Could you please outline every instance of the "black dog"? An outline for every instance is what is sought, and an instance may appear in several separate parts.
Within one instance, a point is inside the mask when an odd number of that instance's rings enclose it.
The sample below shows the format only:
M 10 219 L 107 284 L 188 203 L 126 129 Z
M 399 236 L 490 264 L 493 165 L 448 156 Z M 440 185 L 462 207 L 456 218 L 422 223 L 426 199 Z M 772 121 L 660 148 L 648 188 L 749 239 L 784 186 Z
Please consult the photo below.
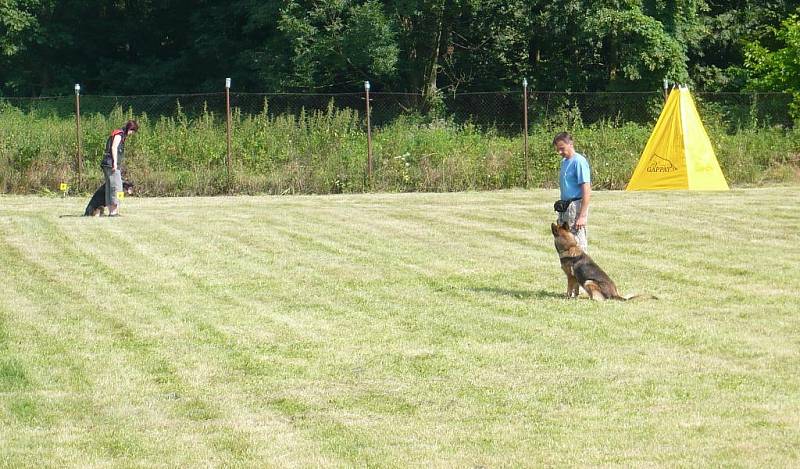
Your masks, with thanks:
M 99 187 L 90 200 L 85 210 L 84 216 L 98 216 L 103 215 L 105 207 L 105 183 Z M 134 184 L 125 180 L 123 183 L 123 192 L 127 195 L 133 194 Z

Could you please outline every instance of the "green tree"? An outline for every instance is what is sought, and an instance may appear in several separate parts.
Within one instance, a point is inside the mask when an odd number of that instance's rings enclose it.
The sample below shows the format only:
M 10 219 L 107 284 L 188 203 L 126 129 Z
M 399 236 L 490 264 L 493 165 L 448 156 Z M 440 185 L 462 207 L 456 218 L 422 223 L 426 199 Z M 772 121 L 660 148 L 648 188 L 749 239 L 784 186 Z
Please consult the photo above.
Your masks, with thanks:
M 286 46 L 286 38 L 277 30 L 284 2 L 276 1 L 233 0 L 228 2 L 205 2 L 191 9 L 188 27 L 193 38 L 186 48 L 187 60 L 195 70 L 194 74 L 200 79 L 199 90 L 220 89 L 222 76 L 233 78 L 235 90 L 279 92 L 289 69 L 290 53 Z
M 688 51 L 689 73 L 695 86 L 708 91 L 738 91 L 743 89 L 746 84 L 748 72 L 743 68 L 746 45 L 763 37 L 770 36 L 771 29 L 777 27 L 798 5 L 798 0 L 716 0 L 706 4 L 702 11 L 701 22 L 706 31 Z
M 367 80 L 382 83 L 390 81 L 397 73 L 398 47 L 394 28 L 384 13 L 381 4 L 375 1 L 353 4 L 343 0 L 327 0 L 311 2 L 305 5 L 298 1 L 292 0 L 282 11 L 278 27 L 288 40 L 291 52 L 288 59 L 291 64 L 282 83 L 284 89 L 321 89 L 332 90 Z
M 25 50 L 27 44 L 39 38 L 41 32 L 35 11 L 41 3 L 35 0 L 1 0 L 0 5 L 0 54 L 7 57 L 13 56 Z
M 687 77 L 685 49 L 679 40 L 665 30 L 663 22 L 647 14 L 638 7 L 625 9 L 599 8 L 587 17 L 584 31 L 587 50 L 594 63 L 603 72 L 593 76 L 594 86 L 612 90 L 652 89 L 665 78 L 675 81 L 685 82 Z
M 462 4 L 458 14 L 452 18 L 452 25 L 441 46 L 441 57 L 438 62 L 439 78 L 439 87 L 449 91 L 463 90 L 478 91 L 492 91 L 514 89 L 519 89 L 522 78 L 530 77 L 530 60 L 529 39 L 531 35 L 531 3 L 523 0 L 471 0 Z
M 774 91 L 789 92 L 794 95 L 794 101 L 792 105 L 792 112 L 795 117 L 800 117 L 800 18 L 797 14 L 793 14 L 781 22 L 780 28 L 770 28 L 776 44 L 772 50 L 758 41 L 747 44 L 745 48 L 745 67 L 751 72 L 746 88 L 757 91 Z
M 584 91 L 619 90 L 652 90 L 665 78 L 684 82 L 687 78 L 686 59 L 686 42 L 698 35 L 697 16 L 698 3 L 691 0 L 675 0 L 669 9 L 659 2 L 621 1 L 607 0 L 590 2 L 581 0 L 556 0 L 542 5 L 533 11 L 535 35 L 531 39 L 536 51 L 531 59 L 537 72 L 535 82 L 540 89 Z
M 1 67 L 0 78 L 3 82 L 0 91 L 4 88 L 12 93 L 21 91 L 26 89 L 26 78 L 30 78 L 26 73 L 18 71 L 25 60 L 26 55 L 30 53 L 32 47 L 46 39 L 39 21 L 40 14 L 44 6 L 40 0 L 0 0 L 0 63 Z
M 351 91 L 367 79 L 379 90 L 422 92 L 431 104 L 445 91 L 484 91 L 519 89 L 521 78 L 528 78 L 532 90 L 653 90 L 664 78 L 689 83 L 706 90 L 741 90 L 761 65 L 758 48 L 747 49 L 751 64 L 745 69 L 745 44 L 761 44 L 765 50 L 777 51 L 784 42 L 774 32 L 797 6 L 798 0 L 489 0 L 159 0 L 119 1 L 81 0 L 0 0 L 0 93 L 16 95 L 65 94 L 79 81 L 88 93 L 144 94 L 219 90 L 223 77 L 232 76 L 238 91 Z

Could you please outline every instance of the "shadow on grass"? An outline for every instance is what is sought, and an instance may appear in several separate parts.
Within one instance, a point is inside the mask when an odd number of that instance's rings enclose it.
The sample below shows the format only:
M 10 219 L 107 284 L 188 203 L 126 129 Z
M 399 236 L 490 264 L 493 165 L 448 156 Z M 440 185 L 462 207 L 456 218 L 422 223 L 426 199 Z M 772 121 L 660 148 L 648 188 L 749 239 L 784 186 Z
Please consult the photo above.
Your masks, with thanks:
M 529 299 L 533 298 L 538 299 L 545 299 L 550 298 L 561 299 L 565 298 L 563 294 L 545 290 L 532 291 L 522 290 L 516 290 L 491 287 L 478 287 L 476 288 L 470 288 L 470 290 L 480 293 L 490 293 L 499 295 L 510 296 L 519 299 Z

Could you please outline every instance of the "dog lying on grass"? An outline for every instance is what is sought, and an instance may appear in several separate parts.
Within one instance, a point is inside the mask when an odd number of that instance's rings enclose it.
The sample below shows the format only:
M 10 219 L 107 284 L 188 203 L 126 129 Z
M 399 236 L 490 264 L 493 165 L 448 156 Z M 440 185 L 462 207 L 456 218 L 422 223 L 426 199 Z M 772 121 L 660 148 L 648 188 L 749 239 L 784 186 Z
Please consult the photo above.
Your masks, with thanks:
M 100 216 L 104 214 L 105 206 L 105 182 L 96 191 L 91 198 L 85 210 L 84 216 Z M 132 195 L 134 188 L 133 182 L 123 181 L 123 192 L 127 195 Z
M 571 298 L 577 298 L 579 294 L 579 286 L 583 288 L 593 300 L 600 301 L 611 299 L 625 301 L 642 295 L 635 295 L 624 297 L 619 294 L 616 285 L 606 273 L 578 246 L 577 241 L 566 223 L 559 225 L 552 223 L 551 228 L 554 238 L 555 247 L 560 259 L 561 266 L 567 277 L 567 288 L 566 297 Z

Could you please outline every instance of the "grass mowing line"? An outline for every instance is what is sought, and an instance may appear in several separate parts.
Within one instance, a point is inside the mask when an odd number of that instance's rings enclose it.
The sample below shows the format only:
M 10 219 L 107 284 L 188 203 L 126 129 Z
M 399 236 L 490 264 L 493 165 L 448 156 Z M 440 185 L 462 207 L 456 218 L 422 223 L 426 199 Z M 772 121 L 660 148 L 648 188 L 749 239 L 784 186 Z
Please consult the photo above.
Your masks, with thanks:
M 346 219 L 350 222 L 346 227 L 339 224 L 329 224 L 328 226 L 321 220 L 312 217 L 313 225 L 323 229 L 323 232 L 339 233 L 339 238 L 345 238 L 341 241 L 348 246 L 355 246 L 348 249 L 357 255 L 368 250 L 364 242 L 358 245 L 351 241 L 348 241 L 355 238 L 354 234 L 358 234 L 364 230 L 360 220 L 349 217 Z M 350 292 L 350 296 L 359 296 L 365 301 L 377 301 L 388 300 L 389 298 L 382 295 L 374 296 L 375 292 L 375 285 L 359 283 L 353 287 L 372 288 L 372 298 L 368 298 L 362 295 L 357 291 Z M 375 252 L 377 248 L 381 248 L 378 253 L 385 252 L 387 256 L 393 252 L 398 252 L 397 247 L 377 241 L 370 243 L 371 252 Z M 436 272 L 417 272 L 415 276 L 419 280 L 414 282 L 423 285 L 439 287 L 431 283 L 429 279 L 435 276 Z M 398 268 L 404 267 L 404 265 L 399 264 L 395 261 L 390 261 L 382 266 L 376 266 L 378 272 L 397 272 Z M 405 265 L 411 262 L 415 262 L 418 266 L 422 261 L 407 252 L 404 252 L 399 255 L 410 260 L 405 260 Z M 386 289 L 386 295 L 393 296 L 402 295 L 403 291 L 398 291 L 394 288 L 390 291 Z M 354 256 L 347 256 L 353 263 L 365 263 L 360 259 L 353 259 Z M 369 259 L 369 265 L 373 265 L 377 259 Z M 414 245 L 407 251 L 413 251 L 417 252 Z M 406 287 L 409 286 L 405 283 L 397 286 L 402 286 Z M 382 273 L 377 279 L 384 278 Z M 409 230 L 411 231 L 418 227 L 414 226 Z M 386 249 L 381 247 L 386 244 Z M 414 296 L 419 292 L 413 292 Z M 424 292 L 423 294 L 428 294 L 431 292 Z M 388 319 L 384 314 L 384 320 Z M 442 291 L 441 287 L 436 289 Z M 376 230 L 381 230 L 379 226 Z M 343 258 L 342 262 L 347 262 Z M 396 229 L 393 233 L 397 234 Z M 427 243 L 428 239 L 423 241 Z
M 315 225 L 316 227 L 316 224 Z
M 91 257 L 91 253 L 78 252 L 52 223 L 45 226 L 35 226 L 38 235 L 47 234 L 48 242 L 38 243 L 27 248 L 27 265 L 36 266 L 35 273 L 29 270 L 28 274 L 41 285 L 48 285 L 56 297 L 71 298 L 71 303 L 58 305 L 56 311 L 63 311 L 77 318 L 88 316 L 97 327 L 93 329 L 95 333 L 108 338 L 110 349 L 123 350 L 129 355 L 126 359 L 133 366 L 124 371 L 125 378 L 136 383 L 137 367 L 160 387 L 168 386 L 167 391 L 174 394 L 175 376 L 168 363 L 159 358 L 153 350 L 155 342 L 142 340 L 126 322 L 105 309 L 106 305 L 100 303 L 106 296 L 95 289 L 83 289 L 80 283 L 66 282 L 67 278 L 73 277 L 88 279 L 77 270 L 54 273 L 50 264 L 79 267 L 67 261 L 71 259 Z M 131 400 L 130 404 L 113 405 L 104 398 L 102 392 L 98 394 L 98 388 L 109 387 L 113 389 L 118 380 L 118 376 L 113 376 L 110 381 L 95 381 L 94 387 L 86 392 L 96 401 L 93 407 L 122 413 L 106 417 L 110 425 L 109 433 L 95 442 L 108 451 L 104 451 L 105 455 L 112 458 L 123 457 L 137 457 L 138 451 L 145 443 L 140 437 L 147 438 L 145 430 L 133 431 L 141 423 L 125 418 L 125 406 L 137 407 L 136 402 L 149 401 L 150 419 L 160 410 L 158 405 L 154 410 L 150 391 L 145 389 L 145 395 Z M 99 277 L 89 277 L 89 285 L 104 285 L 103 279 L 117 285 L 123 277 L 111 269 L 101 267 Z M 140 418 L 149 413 L 140 408 L 135 414 Z M 85 441 L 79 444 L 91 447 L 93 443 Z M 50 316 L 56 314 L 50 306 Z M 137 388 L 142 389 L 144 384 L 138 383 Z M 156 441 L 152 440 L 150 444 L 156 446 Z
M 2 362 L 4 371 L 0 372 L 0 393 L 10 390 L 34 391 L 43 395 L 57 395 L 84 391 L 88 382 L 84 356 L 76 357 L 71 351 L 73 344 L 68 345 L 60 332 L 42 316 L 27 314 L 23 316 L 16 314 L 8 314 L 5 321 L 14 332 L 13 336 L 6 333 L 0 348 L 3 354 Z M 10 293 L 0 299 L 0 311 L 21 311 L 34 305 L 31 298 L 10 294 L 15 285 L 6 283 Z M 46 373 L 42 370 L 47 370 L 49 388 L 42 388 L 42 383 L 35 377 Z M 60 390 L 63 385 L 71 390 L 67 393 Z M 36 357 L 31 361 L 30 356 Z
M 557 299 L 565 281 L 550 247 L 547 216 L 540 238 L 534 232 L 531 243 L 545 248 L 540 256 L 516 256 L 504 241 L 485 249 L 465 248 L 492 236 L 431 221 L 406 222 L 402 232 L 372 221 L 395 211 L 413 209 L 460 220 L 526 199 L 544 206 L 550 195 L 534 192 L 408 196 L 347 196 L 328 198 L 199 199 L 196 212 L 189 209 L 196 201 L 166 200 L 175 213 L 160 211 L 156 200 L 144 200 L 141 208 L 131 204 L 131 216 L 118 219 L 138 226 L 131 260 L 134 275 L 150 274 L 163 288 L 141 291 L 181 315 L 198 314 L 209 327 L 207 334 L 177 336 L 176 348 L 210 353 L 201 381 L 207 389 L 204 398 L 223 393 L 231 404 L 215 408 L 226 419 L 252 429 L 244 439 L 271 446 L 262 421 L 278 413 L 311 450 L 310 458 L 289 450 L 282 460 L 274 451 L 246 451 L 225 433 L 201 450 L 213 458 L 236 452 L 243 465 L 294 461 L 388 465 L 518 465 L 522 460 L 535 464 L 629 465 L 722 464 L 790 465 L 799 458 L 789 443 L 798 432 L 796 321 L 792 322 L 792 297 L 783 310 L 773 293 L 758 291 L 751 297 L 712 294 L 709 290 L 670 284 L 666 301 L 601 305 Z M 654 278 L 641 278 L 635 260 L 613 250 L 637 242 L 636 234 L 665 230 L 646 222 L 631 228 L 629 237 L 611 217 L 616 211 L 625 223 L 633 212 L 618 210 L 598 196 L 595 253 L 611 273 L 624 281 L 651 288 Z M 737 260 L 735 249 L 726 250 L 719 259 L 731 266 L 731 273 L 697 261 L 720 247 L 710 243 L 686 244 L 686 260 L 655 252 L 646 267 L 657 272 L 660 261 L 695 270 L 692 274 L 717 284 L 751 259 Z M 324 243 L 340 253 L 331 256 L 313 243 L 298 251 L 285 236 L 278 234 L 279 246 L 268 254 L 247 253 L 248 242 L 266 248 L 265 230 L 275 223 Z M 323 341 L 280 331 L 271 318 L 292 315 L 297 326 L 315 330 Z M 148 218 L 158 215 L 177 240 L 165 244 L 161 234 L 147 241 Z M 238 361 L 217 348 L 248 355 L 264 373 L 233 369 Z M 251 291 L 256 276 L 270 276 L 266 288 L 278 285 L 277 292 Z M 189 420 L 180 435 L 204 434 L 204 430 Z M 375 234 L 360 241 L 351 234 L 366 226 Z M 435 243 L 448 229 L 458 242 Z M 659 239 L 679 238 L 680 224 Z M 756 264 L 752 275 L 764 276 L 768 265 Z M 797 283 L 797 275 L 782 273 L 788 287 Z M 260 367 L 263 360 L 275 361 L 278 369 Z M 179 267 L 181 272 L 157 272 L 165 266 Z M 180 461 L 180 455 L 166 453 L 163 460 Z M 482 217 L 475 227 L 493 229 Z M 768 302 L 765 311 L 745 312 Z M 610 244 L 604 230 L 620 238 Z M 731 227 L 737 239 L 743 236 L 740 227 Z M 416 233 L 426 234 L 409 244 L 407 240 Z M 191 246 L 209 244 L 202 253 Z M 405 268 L 403 262 L 414 263 L 416 271 Z M 711 204 L 723 195 L 707 195 Z M 143 253 L 155 247 L 149 262 Z M 229 241 L 233 250 L 217 249 Z M 183 286 L 189 295 L 174 295 Z M 296 365 L 296 374 L 281 363 Z M 397 262 L 393 249 L 406 258 Z M 232 261 L 222 257 L 245 253 Z M 209 235 L 223 232 L 224 241 Z M 359 259 L 348 259 L 360 249 Z
M 3 441 L 27 442 L 26 432 L 12 431 L 21 427 L 33 432 L 33 440 L 49 441 L 66 427 L 74 430 L 73 434 L 77 435 L 94 406 L 94 402 L 87 394 L 90 390 L 90 366 L 85 363 L 93 357 L 75 351 L 86 349 L 89 322 L 70 314 L 72 299 L 60 304 L 52 301 L 54 292 L 50 282 L 35 282 L 36 277 L 44 274 L 42 269 L 25 263 L 22 253 L 3 242 L 0 246 L 1 271 L 5 280 L 5 294 L 0 297 L 0 311 L 7 311 L 5 318 L 14 326 L 13 349 L 5 353 L 13 357 L 26 358 L 27 371 L 21 376 L 25 378 L 26 386 L 15 393 L 8 394 L 5 428 L 12 432 Z M 22 460 L 36 461 L 35 455 L 49 447 L 36 444 L 34 450 L 21 454 Z
M 259 369 L 256 361 L 252 361 L 246 369 L 242 370 L 247 376 L 256 377 L 266 374 L 273 375 L 275 370 L 270 370 L 269 374 L 264 372 L 268 370 Z M 286 398 L 281 398 L 274 401 L 267 401 L 268 406 L 279 411 L 286 411 L 285 407 Z M 339 427 L 336 423 L 331 421 L 330 423 L 317 425 L 312 427 L 307 425 L 301 425 L 301 427 L 315 428 L 315 431 L 325 433 L 329 432 L 328 426 L 332 425 L 335 427 Z M 229 344 L 233 350 L 248 347 L 240 342 Z M 226 340 L 222 335 L 216 333 L 216 337 L 223 342 Z M 347 435 L 347 440 L 350 441 L 357 437 L 356 435 Z M 239 370 L 239 366 L 234 366 L 234 369 Z M 246 387 L 248 387 L 246 382 L 242 384 Z M 270 402 L 277 402 L 274 405 Z M 291 409 L 297 406 L 290 406 Z M 260 394 L 265 394 L 262 390 Z M 335 444 L 332 449 L 336 448 Z M 256 368 L 252 368 L 252 366 L 256 366 Z
M 109 326 L 114 332 L 115 342 L 133 350 L 141 357 L 140 361 L 148 371 L 155 372 L 154 381 L 160 384 L 161 388 L 168 386 L 161 394 L 178 398 L 171 407 L 175 408 L 182 415 L 193 420 L 208 421 L 209 418 L 213 418 L 217 413 L 201 400 L 191 397 L 191 392 L 187 393 L 186 387 L 180 384 L 174 371 L 170 374 L 170 367 L 167 362 L 155 355 L 154 344 L 141 342 L 132 331 L 128 329 L 125 323 L 113 317 L 109 317 Z M 112 439 L 102 445 L 111 447 L 112 455 L 125 455 L 118 446 L 114 445 Z M 136 287 L 136 282 L 127 281 L 127 288 L 129 292 L 143 291 L 146 287 L 142 284 L 141 289 Z M 126 243 L 120 239 L 112 245 L 122 247 L 129 255 L 131 250 L 124 248 Z M 133 304 L 127 303 L 121 308 L 128 313 L 135 313 L 136 309 L 129 307 Z M 153 399 L 145 395 L 140 400 L 147 402 L 152 406 Z M 131 431 L 130 434 L 141 434 L 147 430 L 140 428 L 138 432 Z M 239 450 L 243 449 L 242 442 L 247 440 L 239 438 L 240 442 L 238 446 Z M 121 284 L 123 280 L 117 277 L 113 284 Z M 67 256 L 71 254 L 68 249 L 63 249 L 63 253 Z M 234 431 L 232 427 L 228 427 L 232 430 L 224 430 L 229 432 Z M 164 312 L 160 307 L 155 309 Z M 76 292 L 72 292 L 69 296 L 73 296 Z M 164 372 L 171 375 L 167 377 Z M 212 437 L 217 438 L 212 432 Z M 146 364 L 150 362 L 152 366 Z M 156 396 L 157 400 L 161 399 Z
M 211 330 L 205 330 L 205 336 L 212 337 L 223 346 L 224 349 L 234 351 L 235 356 L 231 356 L 231 365 L 233 365 L 235 371 L 241 371 L 244 375 L 243 379 L 245 380 L 242 385 L 248 387 L 246 380 L 248 378 L 254 379 L 264 375 L 275 375 L 274 370 L 262 368 L 268 364 L 260 360 L 250 359 L 248 355 L 235 351 L 246 349 L 247 345 L 238 340 L 234 341 L 217 331 Z M 261 390 L 258 394 L 265 395 L 269 395 L 269 390 Z
M 614 272 L 611 268 L 605 268 L 620 258 L 635 260 L 632 266 L 646 275 L 640 278 L 653 276 L 664 280 L 663 286 L 672 286 L 678 283 L 692 287 L 692 292 L 708 295 L 728 294 L 743 284 L 731 279 L 747 275 L 748 282 L 754 288 L 758 288 L 760 283 L 764 286 L 773 285 L 772 276 L 768 271 L 762 272 L 752 269 L 752 265 L 760 263 L 757 257 L 744 256 L 749 251 L 737 250 L 738 258 L 746 261 L 738 261 L 733 265 L 728 261 L 733 255 L 727 252 L 728 248 L 719 245 L 718 241 L 707 235 L 702 237 L 690 236 L 691 242 L 684 245 L 683 250 L 671 249 L 662 249 L 662 253 L 652 249 L 650 243 L 624 244 L 620 242 L 624 237 L 622 230 L 619 234 L 611 233 L 601 237 L 600 241 L 593 245 L 601 252 L 592 256 L 609 272 Z M 712 278 L 697 274 L 713 271 L 729 275 L 716 281 Z M 622 276 L 617 280 L 618 285 L 625 289 L 624 285 L 629 283 L 623 279 L 631 266 L 619 270 Z M 680 256 L 665 257 L 664 254 L 674 254 L 678 252 L 685 253 Z M 783 264 L 778 260 L 777 265 Z
M 474 292 L 491 292 L 493 288 L 478 285 L 454 288 L 452 281 L 464 281 L 470 275 L 469 271 L 478 271 L 486 269 L 465 265 L 473 261 L 457 240 L 462 236 L 458 231 L 454 231 L 451 226 L 442 226 L 440 217 L 414 216 L 414 223 L 397 223 L 393 220 L 401 219 L 395 210 L 391 210 L 386 217 L 381 217 L 376 221 L 363 224 L 357 219 L 353 229 L 369 233 L 378 240 L 368 246 L 373 253 L 378 247 L 387 246 L 378 253 L 385 253 L 387 260 L 384 270 L 396 273 L 399 268 L 406 270 L 412 266 L 413 278 L 435 290 L 449 294 L 469 294 L 470 290 Z M 438 256 L 436 252 L 442 249 L 441 238 L 451 240 L 457 256 Z M 402 237 L 404 244 L 403 248 L 382 241 L 378 234 L 391 232 L 397 237 Z M 527 267 L 520 270 L 504 272 L 505 286 L 513 282 L 518 272 L 529 272 Z M 507 288 L 503 289 L 497 288 L 493 292 L 515 296 L 531 296 L 530 292 L 523 291 L 513 292 Z M 454 273 L 452 267 L 453 261 L 464 263 L 465 274 Z M 492 250 L 488 251 L 481 245 L 482 250 L 490 257 L 494 257 Z M 508 255 L 504 245 L 499 248 L 499 254 Z M 347 227 L 335 227 L 339 230 L 347 230 Z M 474 235 L 478 230 L 472 230 Z
M 356 264 L 365 263 L 363 261 L 351 259 L 351 254 L 355 254 L 359 252 L 364 252 L 364 249 L 360 246 L 357 248 L 349 248 L 348 252 L 343 252 L 341 248 L 340 249 L 341 244 L 337 244 L 326 241 L 325 244 L 332 246 L 328 251 L 337 253 L 335 258 L 333 259 L 336 263 L 339 259 L 343 262 L 353 261 L 350 265 L 346 266 L 347 269 L 357 268 Z M 272 231 L 282 232 L 288 232 L 292 236 L 299 232 L 299 229 L 292 230 L 288 230 L 283 227 L 274 227 Z M 304 250 L 309 251 L 318 246 L 312 243 L 317 243 L 317 238 L 306 236 L 306 237 L 312 244 L 306 246 Z M 325 276 L 312 272 L 310 274 L 313 281 L 318 283 L 324 279 Z M 359 270 L 359 275 L 360 277 L 363 270 Z M 323 263 L 322 266 L 324 269 L 327 264 Z M 353 244 L 345 242 L 346 244 L 351 245 Z M 315 222 L 313 226 L 318 226 Z M 288 226 L 285 222 L 284 226 Z M 306 282 L 310 279 L 306 278 Z M 319 260 L 317 255 L 316 259 Z
M 393 210 L 382 214 L 368 218 L 353 215 L 346 218 L 347 223 L 326 223 L 322 216 L 315 218 L 315 225 L 337 234 L 341 232 L 348 234 L 348 240 L 340 242 L 339 247 L 343 243 L 351 252 L 347 260 L 357 263 L 368 261 L 371 268 L 380 271 L 395 273 L 398 267 L 413 272 L 413 277 L 422 278 L 436 275 L 446 269 L 437 267 L 434 263 L 440 260 L 433 254 L 443 243 L 454 242 L 454 233 L 443 230 L 434 231 L 432 224 L 408 223 L 397 223 Z M 387 240 L 385 234 L 389 231 L 394 235 Z M 373 254 L 365 259 L 365 253 Z M 334 239 L 328 234 L 329 239 Z
M 294 408 L 298 406 L 296 405 L 293 405 L 291 406 L 290 407 Z M 283 403 L 284 401 L 285 400 L 281 400 L 280 403 Z M 303 407 L 302 405 L 301 407 Z
M 203 319 L 203 313 L 209 309 L 204 309 L 192 313 L 184 312 L 180 315 L 182 322 L 193 327 L 193 337 L 206 347 L 213 347 L 212 354 L 202 348 L 194 351 L 194 354 L 202 355 L 215 362 L 221 362 L 218 369 L 225 369 L 225 381 L 240 381 L 266 375 L 274 375 L 281 369 L 259 358 L 255 358 L 246 345 L 228 333 L 224 333 Z M 188 295 L 211 293 L 212 303 L 226 304 L 226 308 L 238 306 L 234 296 L 224 293 L 220 296 L 216 289 L 211 290 L 203 287 L 201 282 L 182 272 L 177 272 L 175 276 L 185 279 L 198 288 L 198 292 L 187 291 Z M 187 415 L 191 418 L 207 421 L 214 418 L 219 412 L 209 408 L 196 398 L 184 400 L 189 404 Z M 219 387 L 220 383 L 212 376 L 206 377 L 194 377 L 197 381 L 213 387 Z M 141 259 L 134 258 L 134 263 L 144 265 L 143 271 L 149 270 L 147 266 L 150 260 L 147 255 L 140 252 Z M 135 240 L 136 236 L 142 237 L 142 231 L 131 230 L 132 241 L 127 242 L 133 246 L 140 246 L 141 240 Z M 158 245 L 171 247 L 174 243 L 163 243 L 163 239 L 156 239 Z M 248 448 L 242 444 L 248 439 L 240 439 L 238 446 L 239 450 Z M 137 275 L 135 269 L 125 269 L 131 271 L 135 280 L 144 276 Z M 144 239 L 151 239 L 153 231 L 147 231 Z M 159 256 L 158 250 L 153 250 L 148 255 Z M 267 389 L 259 394 L 270 394 Z M 240 372 L 245 378 L 236 378 Z M 123 251 L 135 251 L 138 249 L 126 249 Z M 150 247 L 141 251 L 151 251 Z M 233 409 L 227 409 L 229 415 Z M 255 405 L 250 410 L 255 412 Z M 116 243 L 122 245 L 126 243 Z
M 75 341 L 75 337 L 86 337 L 79 328 L 73 333 L 65 332 L 82 323 L 76 318 L 65 321 L 60 320 L 73 316 L 74 304 L 68 301 L 63 304 L 42 304 L 41 286 L 47 285 L 48 295 L 58 295 L 59 289 L 50 275 L 38 266 L 31 267 L 20 253 L 8 248 L 2 251 L 2 257 L 17 275 L 23 272 L 21 288 L 17 286 L 10 291 L 23 292 L 22 296 L 15 297 L 14 310 L 18 318 L 20 312 L 27 313 L 43 310 L 41 314 L 34 313 L 40 320 L 39 324 L 50 324 L 54 321 L 59 323 L 65 334 L 57 336 L 52 334 L 27 332 L 30 341 L 25 345 L 38 352 L 29 355 L 55 369 L 51 371 L 43 366 L 36 371 L 30 388 L 23 394 L 18 393 L 11 407 L 22 401 L 25 405 L 23 409 L 32 418 L 12 421 L 10 428 L 16 429 L 8 440 L 36 450 L 22 452 L 10 451 L 10 456 L 20 464 L 24 461 L 31 465 L 45 454 L 61 448 L 60 453 L 68 459 L 81 456 L 81 439 L 77 436 L 84 434 L 102 414 L 102 404 L 98 403 L 91 394 L 90 374 L 81 364 L 94 358 L 83 354 L 75 357 L 73 350 L 86 350 L 80 340 Z M 53 395 L 48 389 L 62 389 L 66 386 L 59 377 L 66 369 L 74 373 L 75 368 L 86 381 L 79 388 Z M 56 353 L 65 352 L 55 358 L 39 355 L 54 348 Z M 126 439 L 124 445 L 139 446 L 135 440 Z M 32 440 L 44 440 L 44 444 L 32 445 Z
M 456 227 L 469 230 L 484 229 L 493 233 L 518 232 L 530 234 L 534 223 L 538 220 L 549 218 L 552 212 L 547 212 L 537 206 L 533 206 L 530 201 L 520 200 L 518 204 L 507 204 L 493 205 L 485 203 L 478 203 L 474 205 L 454 208 L 449 206 L 431 207 L 424 212 L 403 210 L 394 212 L 395 216 L 412 216 L 420 217 L 423 222 L 426 218 L 435 224 Z M 529 241 L 526 237 L 522 239 Z
M 255 312 L 253 317 L 265 320 L 274 320 L 279 319 L 274 309 L 261 312 L 266 304 L 275 304 L 277 309 L 286 309 L 280 306 L 284 302 L 297 300 L 297 295 L 294 290 L 297 286 L 275 276 L 274 272 L 287 267 L 281 259 L 282 246 L 292 244 L 288 237 L 280 240 L 275 237 L 276 230 L 270 230 L 271 249 L 267 250 L 254 249 L 248 235 L 226 234 L 218 235 L 213 238 L 217 247 L 216 251 L 227 255 L 233 261 L 225 261 L 231 265 L 221 266 L 226 268 L 230 267 L 246 272 L 242 279 L 236 278 L 236 285 L 225 284 L 221 285 L 229 291 L 215 291 L 215 295 L 226 302 L 246 307 Z M 201 271 L 192 276 L 192 281 L 200 285 L 210 285 L 214 283 L 215 272 L 212 268 Z M 187 226 L 177 232 L 179 238 L 186 238 L 191 228 Z M 197 252 L 202 242 L 186 241 L 184 243 L 191 242 L 191 252 Z M 243 289 L 249 289 L 248 295 L 242 295 L 237 292 Z M 300 329 L 296 322 L 291 321 L 296 329 Z

